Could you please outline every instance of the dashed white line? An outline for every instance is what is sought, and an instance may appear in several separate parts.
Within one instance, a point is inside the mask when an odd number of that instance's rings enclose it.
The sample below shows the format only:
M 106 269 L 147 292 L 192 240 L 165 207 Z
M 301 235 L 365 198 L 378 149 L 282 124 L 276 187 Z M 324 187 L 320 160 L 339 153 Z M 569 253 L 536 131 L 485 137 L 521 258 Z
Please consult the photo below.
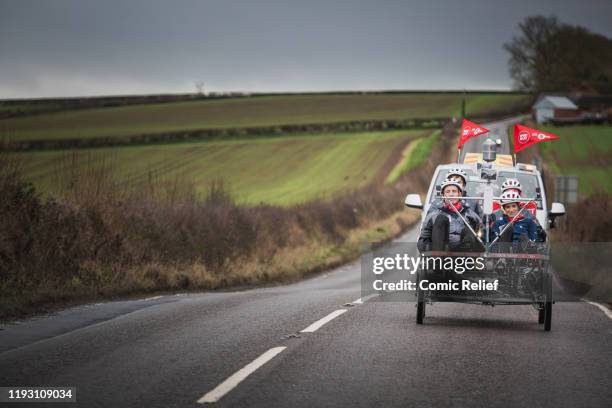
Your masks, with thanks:
M 347 311 L 347 309 L 340 309 L 331 313 L 319 320 L 315 322 L 306 328 L 300 331 L 303 333 L 310 332 L 314 332 L 327 323 L 335 318 L 339 316 Z
M 373 293 L 361 298 L 360 298 L 350 303 L 357 304 L 362 304 L 366 302 L 368 300 L 379 295 L 378 293 Z
M 612 319 L 612 311 L 605 306 L 599 303 L 594 302 L 586 300 L 587 299 L 581 299 L 585 302 L 595 306 L 602 310 L 607 317 L 611 319 Z
M 229 392 L 256 370 L 265 364 L 285 349 L 287 347 L 276 347 L 267 351 L 247 365 L 229 377 L 211 391 L 206 394 L 196 402 L 201 404 L 218 402 L 217 401 Z M 340 309 L 333 312 L 313 323 L 301 331 L 303 333 L 310 333 L 314 332 L 330 321 L 346 312 L 348 309 Z M 357 304 L 361 304 L 374 297 L 380 295 L 377 293 L 373 293 L 362 298 L 358 299 L 350 303 Z
M 234 388 L 251 374 L 269 361 L 285 349 L 287 347 L 274 347 L 264 353 L 228 378 L 211 391 L 206 394 L 196 402 L 201 404 L 218 402 L 217 401 Z
M 269 361 L 281 352 L 287 347 L 275 347 L 267 351 L 235 373 L 209 392 L 199 399 L 197 403 L 203 404 L 216 402 L 234 388 L 251 374 Z M 301 331 L 303 333 L 310 332 L 314 332 L 330 321 L 346 312 L 348 309 L 339 309 L 320 319 Z M 608 318 L 612 319 L 612 311 L 605 306 L 598 303 L 582 299 L 583 301 L 599 308 Z M 373 293 L 362 298 L 358 299 L 350 303 L 357 304 L 361 304 L 374 297 L 380 295 L 377 293 Z

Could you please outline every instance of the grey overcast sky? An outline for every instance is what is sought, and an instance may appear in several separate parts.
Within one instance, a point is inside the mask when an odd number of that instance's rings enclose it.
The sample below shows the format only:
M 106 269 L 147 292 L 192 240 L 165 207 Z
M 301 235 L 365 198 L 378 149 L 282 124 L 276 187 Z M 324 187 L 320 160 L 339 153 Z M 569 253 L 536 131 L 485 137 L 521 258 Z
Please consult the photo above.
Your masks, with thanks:
M 507 68 L 507 54 L 501 47 L 518 32 L 517 25 L 528 15 L 555 15 L 563 22 L 585 27 L 612 39 L 612 0 L 457 0 L 453 1 L 377 0 L 264 0 L 128 0 L 0 0 L 0 98 L 8 98 L 151 93 L 195 92 L 195 82 L 203 81 L 205 92 L 247 91 L 251 92 L 411 89 L 510 89 L 512 85 Z

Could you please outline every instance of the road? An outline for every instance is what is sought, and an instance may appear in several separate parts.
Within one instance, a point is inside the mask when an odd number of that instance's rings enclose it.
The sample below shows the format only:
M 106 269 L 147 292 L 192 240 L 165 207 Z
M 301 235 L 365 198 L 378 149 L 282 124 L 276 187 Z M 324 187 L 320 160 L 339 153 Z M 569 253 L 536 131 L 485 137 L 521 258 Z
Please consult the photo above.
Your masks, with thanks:
M 469 140 L 465 143 L 461 152 L 460 161 L 462 163 L 466 153 L 472 152 L 475 153 L 482 153 L 482 143 L 489 137 L 494 140 L 498 138 L 502 140 L 502 145 L 498 148 L 497 153 L 502 154 L 512 154 L 507 131 L 508 127 L 521 121 L 525 116 L 518 116 L 496 122 L 492 122 L 483 124 L 489 131 L 485 136 L 476 137 Z
M 485 306 L 450 303 L 428 305 L 425 325 L 416 325 L 414 302 L 380 300 L 383 296 L 362 299 L 360 261 L 354 262 L 296 284 L 237 291 L 171 295 L 82 306 L 50 316 L 3 326 L 0 332 L 0 386 L 68 386 L 77 388 L 77 403 L 67 403 L 67 407 L 197 407 L 203 404 L 215 407 L 318 407 L 322 406 L 447 407 L 610 407 L 612 400 L 612 314 L 593 304 L 577 301 L 557 287 L 561 300 L 554 305 L 552 332 L 545 332 L 537 322 L 537 314 L 531 306 Z M 418 232 L 415 227 L 399 240 L 414 243 Z

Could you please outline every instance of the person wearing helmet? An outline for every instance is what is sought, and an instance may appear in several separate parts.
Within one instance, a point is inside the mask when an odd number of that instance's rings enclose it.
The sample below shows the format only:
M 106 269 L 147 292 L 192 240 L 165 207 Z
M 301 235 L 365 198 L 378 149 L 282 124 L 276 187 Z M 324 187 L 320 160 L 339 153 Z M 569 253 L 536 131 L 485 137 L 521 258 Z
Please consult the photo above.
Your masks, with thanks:
M 503 215 L 495 220 L 492 230 L 493 238 L 499 237 L 498 241 L 503 242 L 519 242 L 524 234 L 529 241 L 536 241 L 537 237 L 537 226 L 532 217 L 525 215 L 525 211 L 519 214 L 520 210 L 520 201 L 521 197 L 518 192 L 512 190 L 508 190 L 501 194 L 501 204 Z M 507 224 L 513 225 L 506 229 Z
M 468 179 L 467 174 L 463 169 L 459 168 L 453 168 L 448 171 L 446 178 L 448 180 L 452 180 L 458 182 L 462 185 L 463 196 L 469 196 L 466 190 L 467 180 Z M 481 218 L 482 218 L 484 212 L 483 212 L 482 208 L 477 200 L 471 200 L 469 199 L 464 201 L 469 203 L 473 211 Z
M 463 187 L 461 183 L 453 180 L 445 180 L 441 186 L 441 192 L 444 200 L 433 202 L 425 218 L 417 244 L 418 249 L 422 252 L 430 250 L 444 250 L 448 249 L 455 250 L 467 246 L 475 245 L 477 241 L 468 227 L 464 224 L 467 220 L 473 230 L 477 232 L 480 226 L 480 220 L 477 214 L 471 209 L 469 204 L 460 199 L 463 195 Z
M 462 185 L 465 189 L 465 187 L 467 180 L 467 174 L 463 169 L 459 168 L 450 168 L 445 179 L 450 180 L 459 181 Z
M 514 190 L 520 194 L 522 191 L 522 187 L 519 180 L 514 178 L 507 178 L 502 184 L 502 190 L 506 191 L 511 189 Z
M 520 212 L 520 201 L 521 195 L 516 191 L 511 188 L 501 194 L 501 204 L 504 215 L 496 220 L 493 226 L 492 231 L 493 239 L 497 238 L 498 243 L 494 249 L 505 252 L 509 249 L 513 251 L 517 248 L 522 252 L 530 252 L 537 248 L 535 242 L 537 239 L 537 224 L 527 211 Z M 538 289 L 541 285 L 540 277 L 535 273 L 533 268 L 529 268 L 524 265 L 519 267 L 524 280 L 524 284 L 526 289 L 535 300 L 540 293 Z M 508 248 L 509 244 L 512 249 Z
M 503 182 L 501 187 L 502 191 L 502 194 L 507 191 L 513 191 L 518 193 L 522 198 L 522 188 L 521 184 L 519 180 L 515 178 L 508 178 Z M 523 212 L 524 215 L 529 218 L 535 219 L 536 215 L 537 205 L 533 202 L 520 202 L 519 204 L 520 208 L 526 208 Z M 495 214 L 495 218 L 498 219 L 502 217 L 503 213 L 501 209 L 501 205 L 497 202 L 493 202 L 493 209 Z

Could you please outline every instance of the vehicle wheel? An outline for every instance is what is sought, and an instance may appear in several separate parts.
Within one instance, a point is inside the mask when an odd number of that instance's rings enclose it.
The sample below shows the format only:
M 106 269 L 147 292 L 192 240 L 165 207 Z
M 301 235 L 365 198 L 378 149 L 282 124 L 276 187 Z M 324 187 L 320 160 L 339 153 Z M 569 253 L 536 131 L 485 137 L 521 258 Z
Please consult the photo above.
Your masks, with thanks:
M 544 310 L 544 331 L 551 331 L 552 315 L 552 307 L 553 303 L 552 294 L 552 274 L 547 270 L 546 283 L 546 300 Z
M 425 310 L 426 306 L 425 299 L 425 294 L 423 290 L 417 289 L 417 303 L 416 324 L 422 324 L 425 316 Z M 422 279 L 423 270 L 420 270 L 417 274 L 416 284 L 418 289 L 419 283 Z
M 545 331 L 549 331 L 551 330 L 552 316 L 552 301 L 547 301 L 545 307 L 545 316 L 544 327 Z
M 538 323 L 540 324 L 544 324 L 545 322 L 545 304 L 540 303 L 540 306 L 538 318 Z
M 424 295 L 423 291 L 419 290 L 417 294 L 417 309 L 416 320 L 417 324 L 423 324 L 423 320 L 425 316 L 425 309 L 426 305 L 424 299 Z

